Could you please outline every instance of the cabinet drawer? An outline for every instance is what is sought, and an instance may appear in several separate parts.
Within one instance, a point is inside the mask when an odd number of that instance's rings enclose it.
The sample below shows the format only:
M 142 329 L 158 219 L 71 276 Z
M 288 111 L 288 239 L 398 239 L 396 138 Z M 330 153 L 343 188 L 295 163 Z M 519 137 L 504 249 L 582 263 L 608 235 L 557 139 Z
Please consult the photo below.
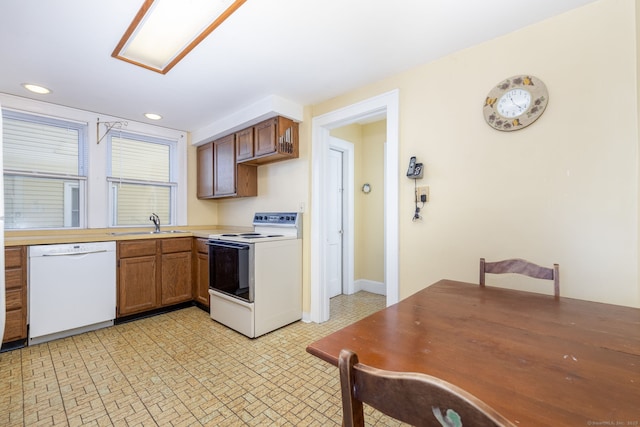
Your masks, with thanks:
M 169 238 L 161 240 L 162 253 L 167 253 L 180 252 L 191 251 L 192 239 L 191 237 L 185 237 L 183 238 Z
M 195 242 L 196 252 L 206 254 L 208 254 L 208 248 L 207 244 L 206 244 L 208 240 L 206 239 L 195 239 Z
M 14 310 L 18 310 L 23 308 L 22 299 L 22 289 L 16 290 L 6 290 L 6 311 Z
M 118 243 L 119 257 L 122 258 L 137 257 L 142 256 L 155 255 L 156 251 L 156 242 L 155 238 L 150 240 L 141 240 L 121 242 Z
M 7 290 L 12 289 L 21 289 L 23 285 L 23 272 L 21 268 L 14 268 L 10 269 L 5 269 L 5 286 Z
M 22 266 L 22 256 L 23 252 L 22 247 L 9 247 L 5 249 L 5 268 L 16 268 Z

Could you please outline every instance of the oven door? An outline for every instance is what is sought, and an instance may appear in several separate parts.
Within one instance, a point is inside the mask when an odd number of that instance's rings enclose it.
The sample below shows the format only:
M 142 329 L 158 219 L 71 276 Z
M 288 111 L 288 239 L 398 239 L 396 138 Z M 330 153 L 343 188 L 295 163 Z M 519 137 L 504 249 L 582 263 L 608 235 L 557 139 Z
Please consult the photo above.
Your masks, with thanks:
M 240 243 L 216 240 L 209 240 L 207 244 L 209 248 L 209 288 L 214 291 L 223 293 L 241 300 L 252 303 L 254 300 L 254 245 L 249 243 Z

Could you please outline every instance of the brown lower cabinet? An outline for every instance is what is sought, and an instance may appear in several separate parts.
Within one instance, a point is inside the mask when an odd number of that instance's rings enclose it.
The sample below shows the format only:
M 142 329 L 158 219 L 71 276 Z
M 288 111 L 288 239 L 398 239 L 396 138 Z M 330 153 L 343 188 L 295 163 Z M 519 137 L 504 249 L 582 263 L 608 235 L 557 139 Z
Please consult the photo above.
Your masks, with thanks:
M 25 246 L 16 246 L 14 247 L 5 247 L 4 253 L 5 257 L 6 315 L 6 321 L 4 334 L 2 342 L 10 342 L 27 339 L 27 259 Z
M 209 306 L 208 284 L 209 276 L 207 239 L 187 237 L 129 240 L 117 242 L 118 267 L 117 276 L 117 286 L 118 298 L 117 317 L 121 317 L 193 300 L 207 307 Z M 5 248 L 6 317 L 5 331 L 2 342 L 7 343 L 27 339 L 27 246 L 13 246 Z
M 161 239 L 161 292 L 160 296 L 162 306 L 170 305 L 192 300 L 192 282 L 191 278 L 192 266 L 192 237 L 180 238 Z
M 118 298 L 117 317 L 125 316 L 192 300 L 191 263 L 192 237 L 183 238 L 147 239 L 124 241 L 118 242 L 117 249 L 118 264 L 117 281 Z
M 209 268 L 207 239 L 199 238 L 194 238 L 194 263 L 193 276 L 194 280 L 193 287 L 193 299 L 198 303 L 208 308 L 209 306 L 209 296 L 208 292 L 209 286 Z

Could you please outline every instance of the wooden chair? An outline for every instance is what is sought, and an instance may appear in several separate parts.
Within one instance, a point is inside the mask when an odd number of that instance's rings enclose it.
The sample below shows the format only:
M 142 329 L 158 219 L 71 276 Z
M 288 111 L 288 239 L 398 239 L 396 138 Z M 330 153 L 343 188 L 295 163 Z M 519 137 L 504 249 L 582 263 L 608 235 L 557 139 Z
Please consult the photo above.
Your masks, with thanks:
M 455 426 L 478 427 L 515 426 L 511 422 L 471 394 L 447 382 L 425 374 L 387 371 L 361 364 L 356 354 L 344 348 L 339 355 L 339 367 L 341 384 L 343 411 L 343 427 L 364 427 L 363 402 L 383 413 L 400 421 L 416 426 L 451 427 Z
M 554 295 L 557 300 L 560 294 L 559 287 L 559 265 L 555 264 L 550 268 L 540 266 L 522 259 L 511 259 L 495 262 L 486 262 L 484 258 L 480 258 L 480 286 L 485 287 L 485 273 L 499 274 L 510 273 L 516 273 L 539 279 L 553 280 L 554 284 Z

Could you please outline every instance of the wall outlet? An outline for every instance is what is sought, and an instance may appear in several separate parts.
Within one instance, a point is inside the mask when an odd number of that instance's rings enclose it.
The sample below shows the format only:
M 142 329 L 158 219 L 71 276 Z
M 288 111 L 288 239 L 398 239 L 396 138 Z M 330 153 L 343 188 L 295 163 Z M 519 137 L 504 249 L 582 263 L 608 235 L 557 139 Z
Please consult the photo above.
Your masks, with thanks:
M 417 187 L 417 198 L 419 202 L 420 200 L 421 202 L 423 194 L 425 197 L 425 202 L 428 202 L 429 200 L 429 187 L 427 186 Z

